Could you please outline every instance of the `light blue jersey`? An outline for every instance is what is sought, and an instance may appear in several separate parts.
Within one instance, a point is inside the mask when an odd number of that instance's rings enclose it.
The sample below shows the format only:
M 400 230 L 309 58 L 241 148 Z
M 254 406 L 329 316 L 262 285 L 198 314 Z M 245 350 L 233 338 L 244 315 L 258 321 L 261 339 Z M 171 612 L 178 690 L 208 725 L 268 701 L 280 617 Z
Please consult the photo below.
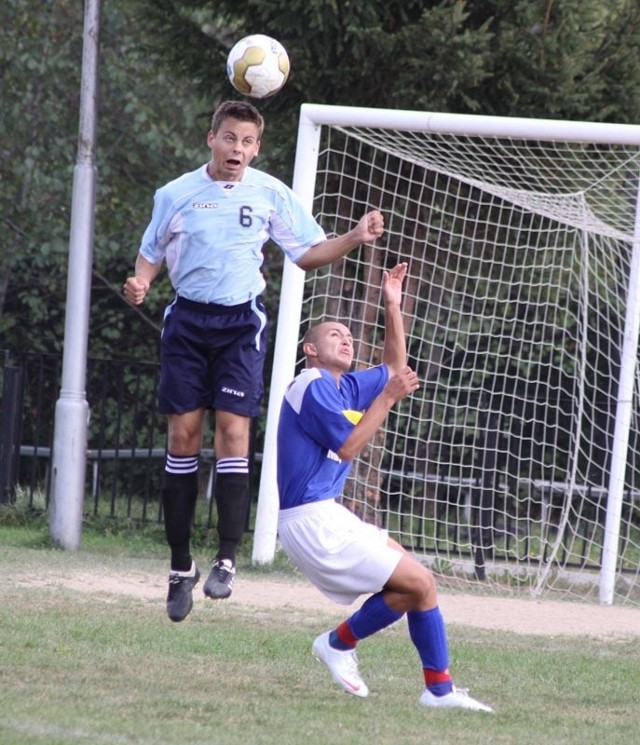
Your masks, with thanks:
M 332 375 L 324 369 L 315 368 L 303 370 L 287 388 L 281 409 L 277 439 L 277 478 L 281 510 L 326 499 L 339 498 L 352 463 L 342 461 L 336 453 L 345 442 L 366 409 L 383 389 L 389 378 L 388 367 L 382 365 L 366 370 L 342 375 L 339 387 Z
M 139 254 L 155 265 L 166 259 L 169 278 L 178 295 L 197 302 L 236 305 L 252 300 L 264 290 L 266 284 L 260 269 L 264 259 L 262 249 L 268 239 L 272 239 L 295 264 L 310 248 L 326 240 L 325 233 L 289 187 L 271 175 L 249 167 L 240 182 L 213 181 L 204 166 L 185 174 L 156 190 L 151 221 L 143 236 Z

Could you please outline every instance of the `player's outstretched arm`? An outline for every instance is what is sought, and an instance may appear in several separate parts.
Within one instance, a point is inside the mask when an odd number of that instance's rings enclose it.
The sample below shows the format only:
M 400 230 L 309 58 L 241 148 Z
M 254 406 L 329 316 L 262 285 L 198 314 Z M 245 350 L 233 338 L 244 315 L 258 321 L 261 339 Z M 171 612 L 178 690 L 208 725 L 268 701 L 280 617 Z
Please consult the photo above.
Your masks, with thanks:
M 347 438 L 337 453 L 340 458 L 347 461 L 352 461 L 372 439 L 397 401 L 409 395 L 419 388 L 419 381 L 417 375 L 406 363 L 406 346 L 404 326 L 401 312 L 402 286 L 407 270 L 407 264 L 403 262 L 383 273 L 382 290 L 385 306 L 385 339 L 383 353 L 383 361 L 389 368 L 389 379 L 385 387 L 372 403 Z
M 382 214 L 376 209 L 365 214 L 354 228 L 343 235 L 331 238 L 313 247 L 297 262 L 297 266 L 306 271 L 314 269 L 330 264 L 346 255 L 363 243 L 370 243 L 381 237 L 384 231 L 384 220 Z
M 385 333 L 382 357 L 382 362 L 388 366 L 392 375 L 407 364 L 406 335 L 401 311 L 402 293 L 403 282 L 407 272 L 408 266 L 406 262 L 401 262 L 390 270 L 383 272 L 382 290 L 385 308 Z

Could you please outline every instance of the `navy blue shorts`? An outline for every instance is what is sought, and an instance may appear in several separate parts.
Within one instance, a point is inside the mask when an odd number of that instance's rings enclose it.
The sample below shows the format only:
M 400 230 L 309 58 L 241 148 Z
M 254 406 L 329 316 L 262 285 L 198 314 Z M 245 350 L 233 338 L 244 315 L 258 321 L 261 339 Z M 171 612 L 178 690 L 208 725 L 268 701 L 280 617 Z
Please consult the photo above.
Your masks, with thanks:
M 179 297 L 166 314 L 161 339 L 161 373 L 158 396 L 159 411 L 166 414 L 182 414 L 202 408 L 218 409 L 254 418 L 260 413 L 260 404 L 263 393 L 263 376 L 267 339 L 267 316 L 260 297 L 236 307 L 197 303 Z

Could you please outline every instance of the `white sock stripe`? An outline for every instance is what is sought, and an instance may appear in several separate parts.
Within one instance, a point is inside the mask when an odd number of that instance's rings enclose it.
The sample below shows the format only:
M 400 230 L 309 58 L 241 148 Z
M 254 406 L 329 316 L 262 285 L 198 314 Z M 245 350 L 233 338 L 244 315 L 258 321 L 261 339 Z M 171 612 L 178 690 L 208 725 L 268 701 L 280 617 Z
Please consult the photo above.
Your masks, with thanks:
M 217 473 L 238 473 L 247 474 L 249 471 L 249 463 L 248 458 L 242 458 L 226 458 L 218 460 L 216 464 L 216 469 Z
M 167 454 L 165 469 L 165 471 L 169 473 L 180 474 L 193 473 L 198 470 L 199 462 L 199 455 L 191 456 L 174 456 L 170 454 Z

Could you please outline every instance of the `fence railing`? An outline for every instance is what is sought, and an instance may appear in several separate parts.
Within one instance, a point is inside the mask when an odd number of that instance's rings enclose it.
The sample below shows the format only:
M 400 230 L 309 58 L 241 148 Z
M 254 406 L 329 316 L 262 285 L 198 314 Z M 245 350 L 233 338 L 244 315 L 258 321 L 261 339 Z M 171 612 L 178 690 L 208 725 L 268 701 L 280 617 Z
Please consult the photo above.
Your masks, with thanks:
M 558 529 L 557 503 L 571 504 L 575 518 L 565 527 L 584 548 L 574 550 L 581 567 L 597 570 L 602 556 L 590 548 L 594 533 L 602 531 L 605 491 L 595 486 L 515 479 L 513 484 L 495 484 L 489 492 L 475 479 L 454 479 L 431 473 L 397 470 L 389 466 L 379 491 L 378 518 L 394 533 L 411 535 L 405 546 L 420 553 L 442 553 L 443 542 L 447 551 L 464 552 L 465 545 L 480 545 L 482 556 L 474 558 L 478 565 L 503 553 L 526 552 L 516 559 L 526 563 L 530 547 Z M 86 388 L 90 417 L 86 455 L 85 515 L 161 523 L 162 516 L 160 499 L 166 443 L 166 419 L 157 413 L 155 398 L 160 366 L 136 361 L 89 359 Z M 61 359 L 44 355 L 26 355 L 18 359 L 6 353 L 0 369 L 0 502 L 12 503 L 19 488 L 31 507 L 46 507 L 50 498 L 54 411 L 59 392 Z M 204 448 L 201 454 L 200 507 L 197 520 L 198 526 L 210 528 L 215 520 L 214 490 L 215 462 L 212 448 Z M 630 490 L 624 494 L 623 517 L 629 531 L 622 536 L 622 555 L 627 563 L 636 567 L 635 537 L 638 529 L 640 494 Z M 419 500 L 425 517 L 416 533 L 414 523 L 406 529 L 403 504 L 408 500 Z M 255 430 L 251 457 L 253 496 L 257 497 L 262 456 L 255 446 Z M 490 494 L 493 507 L 477 522 L 478 494 Z M 472 540 L 460 534 L 451 535 L 452 525 L 459 525 L 476 534 Z M 213 433 L 206 428 L 204 444 L 213 442 Z M 253 531 L 253 509 L 247 524 L 247 531 Z M 511 547 L 508 536 L 514 537 L 520 548 Z M 507 536 L 497 544 L 494 535 Z
M 126 360 L 90 359 L 88 363 L 86 396 L 90 409 L 87 450 L 85 514 L 148 521 L 162 521 L 160 494 L 166 447 L 166 419 L 157 413 L 155 398 L 159 368 L 157 364 Z M 12 503 L 19 487 L 31 507 L 47 506 L 50 495 L 54 413 L 60 385 L 61 359 L 47 355 L 12 355 L 5 350 L 0 373 L 0 502 Z M 205 518 L 199 517 L 208 528 L 212 521 L 215 466 L 213 450 L 205 447 L 201 453 L 201 495 L 209 505 Z M 260 464 L 260 457 L 252 454 L 251 465 Z M 258 468 L 253 468 L 255 484 Z

